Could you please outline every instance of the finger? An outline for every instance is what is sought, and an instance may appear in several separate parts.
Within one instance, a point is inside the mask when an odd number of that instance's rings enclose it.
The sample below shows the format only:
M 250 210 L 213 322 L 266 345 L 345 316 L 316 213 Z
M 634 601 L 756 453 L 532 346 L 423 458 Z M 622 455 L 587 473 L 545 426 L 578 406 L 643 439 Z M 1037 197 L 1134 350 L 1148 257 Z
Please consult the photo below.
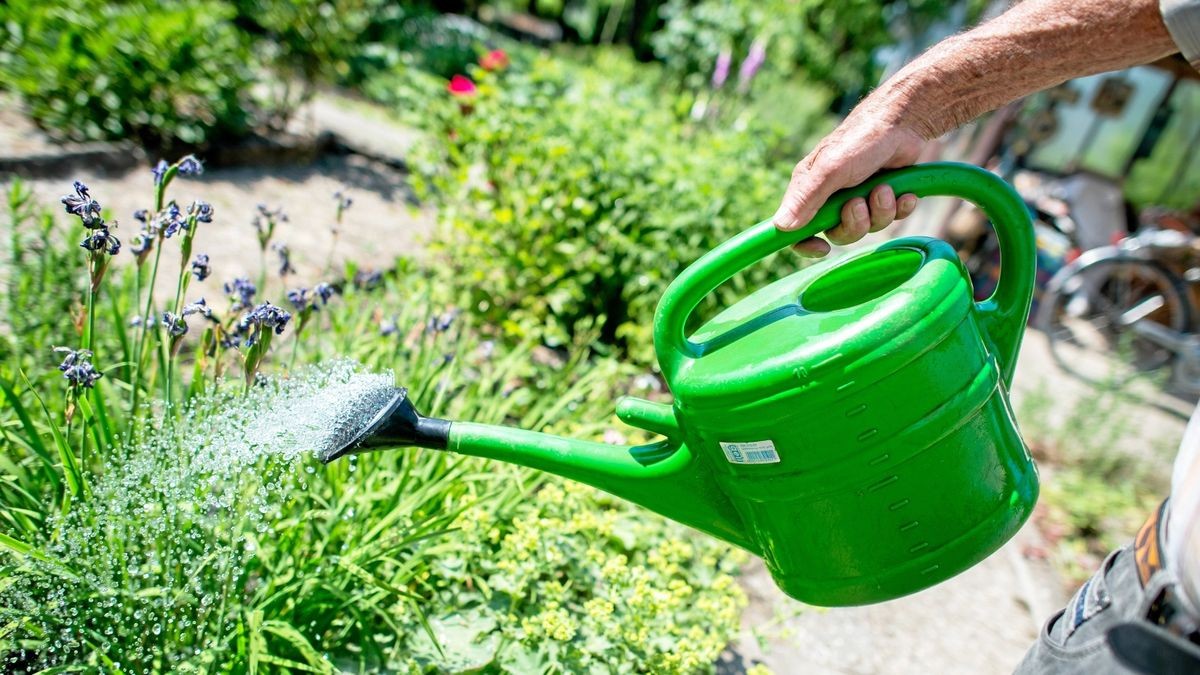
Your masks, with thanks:
M 872 190 L 869 196 L 870 202 L 870 232 L 876 232 L 891 224 L 896 219 L 897 211 L 897 205 L 894 192 L 889 185 L 884 184 L 878 186 Z
M 897 221 L 909 217 L 918 205 L 918 198 L 913 194 L 906 194 L 899 197 L 897 201 L 896 216 Z
M 829 243 L 822 239 L 817 237 L 813 237 L 799 242 L 792 247 L 794 251 L 803 257 L 814 258 L 818 258 L 823 257 L 831 251 L 831 247 Z
M 845 164 L 830 150 L 820 147 L 796 165 L 781 204 L 773 218 L 774 225 L 781 230 L 794 230 L 806 225 L 812 218 L 816 212 L 835 191 L 846 186 L 844 176 Z
M 865 200 L 861 198 L 855 198 L 847 202 L 843 207 L 841 213 L 842 219 L 840 223 L 826 232 L 827 239 L 833 244 L 844 245 L 858 241 L 866 235 L 871 225 L 869 209 Z

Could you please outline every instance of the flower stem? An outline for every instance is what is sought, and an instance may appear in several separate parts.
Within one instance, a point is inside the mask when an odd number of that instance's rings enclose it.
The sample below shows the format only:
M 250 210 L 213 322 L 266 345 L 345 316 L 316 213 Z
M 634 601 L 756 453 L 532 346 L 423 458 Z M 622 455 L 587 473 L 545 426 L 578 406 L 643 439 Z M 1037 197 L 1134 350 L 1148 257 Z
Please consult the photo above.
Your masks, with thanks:
M 139 400 L 142 371 L 146 339 L 152 317 L 154 290 L 164 239 L 161 233 L 157 238 L 155 254 L 148 286 L 145 308 L 142 318 L 142 330 L 139 336 L 138 346 L 134 356 L 135 360 L 134 380 L 132 384 L 131 413 L 131 418 L 135 424 L 138 418 L 136 413 Z M 161 202 L 161 196 L 157 201 Z
M 173 305 L 173 313 L 178 316 L 182 310 L 182 302 L 191 278 L 188 268 L 194 235 L 198 225 L 195 217 L 190 217 L 181 246 L 180 268 L 177 280 L 175 297 Z M 169 407 L 172 401 L 172 386 L 175 367 L 172 350 L 168 349 L 167 370 L 164 376 L 164 384 L 165 404 Z
M 265 243 L 260 249 L 260 269 L 257 288 L 260 298 L 266 298 L 267 296 L 266 288 L 267 278 L 266 251 Z
M 132 383 L 131 405 L 130 412 L 132 422 L 130 427 L 136 427 L 138 401 L 140 393 L 142 366 L 146 337 L 153 307 L 153 298 L 158 268 L 164 241 L 164 235 L 160 232 L 157 237 L 155 255 L 148 287 L 145 311 L 142 316 L 142 328 L 138 341 L 138 347 L 134 357 L 134 375 Z M 162 211 L 167 187 L 178 171 L 178 164 L 172 164 L 164 173 L 155 190 L 155 197 L 154 214 L 158 214 Z
M 142 272 L 143 272 L 140 258 L 134 268 L 134 290 L 133 301 L 131 306 L 134 311 L 138 310 L 141 302 Z M 128 367 L 127 372 L 129 376 L 129 382 L 136 387 L 135 379 L 137 372 L 137 366 L 131 363 Z M 139 334 L 145 331 L 145 321 L 143 316 L 141 324 L 136 327 Z M 127 354 L 127 361 L 132 361 L 133 354 Z M 132 408 L 130 412 L 132 416 Z
M 300 347 L 300 329 L 294 331 L 294 337 L 293 348 L 288 369 L 289 371 L 294 371 L 297 357 Z
M 100 263 L 98 256 L 93 256 L 89 261 L 89 288 L 86 300 L 86 319 L 82 341 L 84 350 L 93 351 L 94 343 L 95 315 L 95 308 L 98 292 L 95 269 Z

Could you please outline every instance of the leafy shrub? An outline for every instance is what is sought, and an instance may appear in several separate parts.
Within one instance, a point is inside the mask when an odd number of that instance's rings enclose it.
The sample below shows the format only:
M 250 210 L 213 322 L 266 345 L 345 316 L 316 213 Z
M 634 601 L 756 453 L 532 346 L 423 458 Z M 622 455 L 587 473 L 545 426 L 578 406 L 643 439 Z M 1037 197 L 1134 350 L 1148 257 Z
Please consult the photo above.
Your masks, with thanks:
M 698 126 L 680 120 L 681 113 L 653 87 L 653 78 L 626 60 L 607 55 L 591 66 L 573 66 L 542 58 L 497 75 L 478 71 L 478 93 L 445 103 L 432 134 L 442 142 L 441 153 L 426 160 L 427 192 L 437 200 L 451 231 L 439 245 L 448 262 L 444 267 L 464 294 L 463 305 L 475 308 L 510 335 L 531 335 L 556 344 L 568 342 L 576 325 L 597 322 L 602 341 L 627 346 L 644 361 L 652 354 L 651 326 L 654 308 L 666 285 L 688 264 L 729 236 L 771 215 L 788 169 L 767 159 L 773 136 L 756 127 L 743 130 Z M 750 270 L 716 294 L 727 303 L 748 287 L 784 273 L 795 262 L 789 257 Z
M 237 11 L 237 23 L 252 33 L 265 39 L 262 46 L 284 70 L 286 74 L 298 76 L 310 84 L 322 78 L 331 79 L 346 72 L 346 62 L 359 47 L 358 41 L 382 6 L 380 0 L 231 0 Z
M 462 16 L 411 11 L 405 15 L 398 16 L 394 24 L 380 32 L 401 50 L 411 54 L 415 60 L 415 65 L 425 71 L 447 78 L 456 73 L 461 72 L 478 57 L 481 45 L 489 40 L 491 34 L 479 24 Z
M 1026 439 L 1044 472 L 1043 493 L 1034 517 L 1049 547 L 1047 554 L 1071 589 L 1089 577 L 1108 553 L 1129 542 L 1170 488 L 1170 459 L 1175 451 L 1174 443 L 1148 437 L 1142 425 L 1127 413 L 1131 400 L 1119 387 L 1101 386 L 1067 405 L 1044 383 L 1024 395 L 1018 413 Z M 1128 448 L 1137 446 L 1139 454 L 1131 454 Z
M 1107 554 L 1131 541 L 1140 526 L 1153 512 L 1165 493 L 1148 488 L 1143 482 L 1129 480 L 1126 476 L 1115 478 L 1093 475 L 1091 467 L 1072 466 L 1053 469 L 1044 482 L 1045 492 L 1037 513 L 1037 521 L 1047 543 L 1051 545 L 1050 557 L 1070 587 L 1086 581 Z
M 228 21 L 234 16 L 231 6 L 217 0 L 185 0 L 170 3 L 142 0 L 112 3 L 101 0 L 60 1 L 13 0 L 4 8 L 9 32 L 4 50 L 9 56 L 0 63 L 0 78 L 25 101 L 36 123 L 58 136 L 74 140 L 133 138 L 149 146 L 202 145 L 245 134 L 251 122 L 247 94 L 250 81 L 248 40 Z

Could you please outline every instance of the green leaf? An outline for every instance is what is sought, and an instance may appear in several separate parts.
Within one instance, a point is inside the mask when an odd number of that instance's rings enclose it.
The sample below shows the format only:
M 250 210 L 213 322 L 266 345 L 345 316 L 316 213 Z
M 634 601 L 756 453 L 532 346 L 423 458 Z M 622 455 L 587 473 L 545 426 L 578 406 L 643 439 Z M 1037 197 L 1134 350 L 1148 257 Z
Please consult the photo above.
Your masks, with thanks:
M 34 453 L 48 466 L 55 466 L 41 439 L 40 434 L 34 425 L 28 413 L 19 398 L 14 392 L 9 382 L 0 378 L 0 391 L 2 391 L 13 411 L 17 416 L 25 432 L 23 439 Z
M 444 617 L 431 619 L 430 623 L 437 640 L 432 644 L 425 635 L 414 641 L 413 656 L 422 662 L 436 666 L 438 670 L 456 672 L 479 670 L 494 662 L 500 641 L 500 634 L 495 632 L 498 626 L 496 619 L 484 610 L 479 608 L 462 612 L 456 612 Z M 435 649 L 435 645 L 440 645 L 442 649 Z
M 72 581 L 78 581 L 78 576 L 63 563 L 47 556 L 40 550 L 26 543 L 0 532 L 0 546 L 20 556 L 32 558 L 49 566 L 55 574 Z
M 53 417 L 41 396 L 34 390 L 29 380 L 22 371 L 22 377 L 41 408 L 48 424 L 63 468 L 64 477 L 70 492 L 64 494 L 64 500 L 69 493 L 76 498 L 83 498 L 86 484 L 84 477 L 77 463 L 76 458 L 67 441 L 62 431 Z
M 269 620 L 262 623 L 262 629 L 283 639 L 300 653 L 304 657 L 307 664 L 314 668 L 308 668 L 309 672 L 334 673 L 334 668 L 328 662 L 294 626 L 285 622 L 276 620 Z

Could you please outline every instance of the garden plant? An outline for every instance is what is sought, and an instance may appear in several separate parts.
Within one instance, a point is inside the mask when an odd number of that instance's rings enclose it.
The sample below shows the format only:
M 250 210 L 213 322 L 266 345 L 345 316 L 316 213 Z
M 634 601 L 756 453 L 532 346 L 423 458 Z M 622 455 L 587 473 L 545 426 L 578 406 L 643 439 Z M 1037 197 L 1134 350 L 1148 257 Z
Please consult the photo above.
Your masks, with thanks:
M 569 345 L 567 362 L 539 365 L 533 340 L 492 340 L 486 320 L 446 304 L 452 292 L 413 262 L 377 274 L 354 266 L 300 288 L 273 266 L 254 281 L 193 247 L 195 233 L 220 215 L 201 200 L 183 199 L 203 165 L 191 156 L 146 172 L 147 208 L 131 218 L 141 229 L 130 237 L 86 185 L 75 183 L 62 200 L 67 222 L 36 204 L 19 181 L 10 188 L 8 212 L 10 251 L 0 352 L 1 431 L 4 444 L 0 518 L 0 655 L 7 670 L 33 672 L 43 668 L 111 672 L 353 672 L 498 669 L 514 672 L 603 668 L 688 672 L 709 667 L 737 629 L 744 597 L 731 576 L 743 556 L 599 493 L 524 470 L 440 453 L 405 450 L 323 467 L 309 453 L 329 421 L 331 404 L 400 379 L 431 413 L 595 436 L 610 432 L 611 401 L 634 381 L 631 368 L 589 353 L 587 335 Z M 227 300 L 193 296 L 192 279 L 229 277 Z M 353 227 L 353 203 L 340 194 L 330 198 L 330 213 Z M 177 278 L 158 274 L 166 255 L 185 261 Z

